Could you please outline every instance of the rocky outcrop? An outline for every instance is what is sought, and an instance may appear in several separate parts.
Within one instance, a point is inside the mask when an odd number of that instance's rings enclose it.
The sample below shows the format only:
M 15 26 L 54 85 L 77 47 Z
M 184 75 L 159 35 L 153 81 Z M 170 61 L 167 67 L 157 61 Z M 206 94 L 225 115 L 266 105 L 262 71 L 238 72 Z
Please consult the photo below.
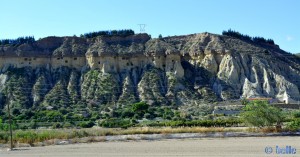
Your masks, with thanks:
M 177 36 L 158 39 L 152 39 L 146 34 L 140 34 L 124 37 L 98 37 L 91 39 L 75 37 L 50 37 L 42 39 L 30 44 L 0 46 L 0 103 L 3 107 L 6 101 L 23 102 L 18 105 L 23 107 L 40 106 L 55 106 L 59 108 L 70 107 L 76 104 L 98 106 L 111 104 L 118 105 L 124 105 L 139 101 L 145 101 L 151 104 L 169 104 L 186 105 L 197 104 L 203 101 L 213 101 L 233 99 L 238 99 L 242 97 L 271 97 L 280 101 L 291 102 L 300 100 L 299 92 L 300 82 L 300 61 L 297 57 L 287 53 L 277 47 L 246 42 L 235 38 L 206 33 L 183 36 Z

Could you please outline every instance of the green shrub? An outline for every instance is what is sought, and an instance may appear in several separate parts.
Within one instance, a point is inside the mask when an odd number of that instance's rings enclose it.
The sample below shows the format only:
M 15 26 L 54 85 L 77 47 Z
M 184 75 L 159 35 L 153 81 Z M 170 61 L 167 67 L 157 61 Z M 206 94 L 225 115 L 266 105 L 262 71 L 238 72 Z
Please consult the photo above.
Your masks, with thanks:
M 109 118 L 111 119 L 106 119 L 99 122 L 99 126 L 109 128 L 116 128 L 120 127 L 122 128 L 126 128 L 130 127 L 134 125 L 134 121 L 132 121 L 128 119 L 123 119 Z
M 4 130 L 3 129 L 2 119 L 0 117 L 0 130 Z
M 121 114 L 121 118 L 130 118 L 134 116 L 134 112 L 132 110 L 128 109 L 124 109 Z
M 140 102 L 138 103 L 132 104 L 132 110 L 133 112 L 137 112 L 146 111 L 149 107 L 149 105 L 144 102 Z
M 0 121 L 0 130 L 9 131 L 9 126 L 10 128 L 9 123 L 1 123 Z M 13 131 L 14 130 L 15 130 L 19 128 L 19 125 L 14 121 L 13 121 L 11 126 Z
M 283 115 L 280 109 L 271 106 L 266 102 L 268 101 L 252 101 L 245 106 L 244 110 L 241 114 L 241 116 L 244 122 L 249 125 L 257 127 L 273 126 L 275 122 L 276 123 L 279 123 L 283 121 Z
M 196 127 L 194 126 L 203 127 L 228 127 L 237 126 L 243 122 L 239 119 L 218 119 L 216 120 L 192 120 L 188 121 L 184 120 L 173 121 L 157 122 L 153 122 L 149 124 L 146 125 L 151 126 L 155 126 L 178 127 L 186 126 L 189 127 Z
M 40 111 L 35 114 L 35 119 L 42 122 L 50 121 L 51 122 L 62 122 L 64 121 L 64 117 L 63 116 L 60 112 L 56 111 Z
M 19 131 L 15 133 L 15 138 L 20 140 L 18 141 L 22 143 L 27 143 L 31 145 L 33 145 L 33 144 L 37 139 L 37 133 L 35 132 L 30 131 L 26 131 L 22 132 L 23 131 Z
M 1 131 L 0 134 L 0 143 L 7 143 L 9 140 L 9 134 L 6 132 Z
M 74 126 L 70 123 L 70 122 L 66 122 L 63 124 L 63 128 L 70 128 Z
M 38 127 L 37 122 L 33 120 L 33 121 L 30 122 L 29 127 L 32 129 L 37 129 Z
M 54 129 L 62 128 L 62 125 L 61 124 L 57 122 L 58 123 L 54 123 L 52 126 L 53 130 Z
M 165 119 L 170 120 L 172 119 L 173 116 L 174 118 L 174 112 L 169 108 L 164 108 L 164 112 L 162 116 L 164 120 Z
M 94 122 L 90 121 L 86 122 L 80 122 L 79 125 L 81 128 L 90 128 L 94 126 L 95 125 Z
M 295 112 L 293 114 L 294 119 L 295 118 L 300 118 L 300 111 L 299 110 Z
M 149 119 L 153 119 L 155 117 L 149 113 L 145 113 L 144 116 L 144 118 Z
M 290 122 L 289 123 L 287 126 L 288 129 L 292 131 L 298 131 L 300 128 L 300 118 L 296 118 L 294 119 Z

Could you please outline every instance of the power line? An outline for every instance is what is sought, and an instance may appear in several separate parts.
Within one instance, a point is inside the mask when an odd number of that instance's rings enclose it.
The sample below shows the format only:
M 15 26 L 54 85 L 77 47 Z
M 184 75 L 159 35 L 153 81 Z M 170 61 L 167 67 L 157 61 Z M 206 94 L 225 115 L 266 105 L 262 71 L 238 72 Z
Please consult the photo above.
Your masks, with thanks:
M 145 33 L 145 30 L 146 24 L 138 24 L 140 28 L 140 33 Z

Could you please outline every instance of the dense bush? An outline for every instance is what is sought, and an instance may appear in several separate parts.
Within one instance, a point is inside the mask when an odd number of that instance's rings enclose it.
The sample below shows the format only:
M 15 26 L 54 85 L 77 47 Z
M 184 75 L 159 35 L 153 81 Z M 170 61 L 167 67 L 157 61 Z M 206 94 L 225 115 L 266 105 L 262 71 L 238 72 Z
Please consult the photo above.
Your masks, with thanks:
M 296 131 L 300 130 L 300 112 L 299 110 L 294 112 L 293 111 L 291 118 L 288 123 L 287 128 L 292 131 Z
M 79 125 L 81 128 L 90 128 L 94 126 L 95 125 L 94 122 L 90 121 L 86 122 L 80 122 Z
M 288 123 L 287 128 L 292 131 L 296 131 L 300 130 L 300 118 L 296 118 L 294 119 L 290 122 Z
M 4 130 L 3 129 L 2 119 L 0 117 L 0 130 Z
M 57 122 L 53 124 L 52 127 L 54 129 L 62 128 L 62 124 L 61 124 Z
M 133 35 L 135 34 L 133 30 L 129 29 L 126 29 L 122 30 L 116 30 L 102 31 L 94 32 L 86 33 L 82 35 L 81 36 L 81 37 L 88 38 L 93 38 L 99 36 L 121 36 L 125 37 L 126 36 Z
M 282 122 L 284 118 L 282 113 L 280 109 L 269 105 L 267 101 L 251 101 L 253 102 L 249 102 L 245 107 L 244 110 L 241 114 L 241 116 L 244 122 L 247 124 L 257 127 L 273 126 L 276 122 L 278 124 Z
M 34 120 L 30 122 L 29 127 L 32 129 L 37 129 L 38 127 L 37 122 Z
M 106 119 L 98 122 L 99 126 L 109 128 L 119 128 L 117 127 L 125 128 L 130 127 L 134 125 L 135 121 L 127 119 L 123 119 L 109 118 L 111 119 Z
M 10 126 L 9 127 L 9 123 L 3 123 L 2 119 L 0 117 L 0 130 L 8 131 Z M 19 128 L 19 125 L 15 122 L 17 121 L 12 121 L 12 125 L 11 126 L 13 130 L 15 130 Z
M 130 109 L 124 109 L 121 113 L 121 118 L 129 118 L 133 117 L 135 113 Z
M 141 112 L 146 111 L 149 107 L 149 105 L 144 102 L 140 102 L 138 103 L 132 104 L 132 111 L 135 112 Z
M 182 120 L 174 121 L 158 122 L 154 122 L 147 125 L 152 126 L 164 126 L 177 127 L 186 126 L 191 127 L 195 126 L 204 127 L 228 127 L 237 126 L 243 122 L 239 119 L 217 119 L 215 120 L 192 120 L 188 121 Z
M 292 114 L 293 116 L 293 118 L 300 118 L 300 111 L 299 110 L 297 111 Z
M 252 42 L 257 43 L 264 43 L 268 44 L 275 45 L 274 41 L 271 39 L 266 39 L 262 37 L 251 37 L 248 35 L 242 34 L 236 31 L 230 29 L 227 31 L 223 31 L 222 34 L 228 36 L 234 37 L 239 39 Z
M 40 111 L 36 113 L 34 117 L 35 119 L 36 120 L 40 122 L 62 122 L 64 121 L 64 117 L 63 116 L 60 112 L 56 111 Z
M 150 106 L 144 102 L 138 102 L 133 104 L 124 106 L 125 107 L 115 109 L 112 113 L 112 117 L 119 118 L 124 118 L 139 119 L 143 118 L 146 113 L 149 113 L 147 114 L 149 118 L 153 117 L 153 111 L 151 107 L 150 109 Z M 106 117 L 109 118 L 109 117 L 110 116 Z M 105 118 L 104 116 L 103 118 Z

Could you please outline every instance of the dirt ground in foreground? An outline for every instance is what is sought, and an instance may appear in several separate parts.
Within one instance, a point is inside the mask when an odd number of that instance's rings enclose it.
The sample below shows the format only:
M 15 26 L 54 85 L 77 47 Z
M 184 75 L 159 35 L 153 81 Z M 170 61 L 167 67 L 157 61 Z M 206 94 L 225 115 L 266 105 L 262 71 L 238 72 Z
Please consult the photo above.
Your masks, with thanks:
M 29 147 L 19 148 L 16 150 L 8 152 L 6 149 L 0 149 L 0 157 L 119 157 L 124 156 L 145 157 L 162 157 L 185 156 L 194 157 L 192 156 L 203 157 L 216 157 L 220 156 L 231 157 L 275 157 L 286 156 L 293 157 L 300 156 L 300 137 L 290 137 L 252 137 L 230 138 L 214 138 L 194 139 L 172 140 L 148 141 L 127 141 L 105 142 L 82 144 L 60 145 L 40 147 Z M 276 154 L 276 146 L 283 148 L 290 146 L 296 149 L 296 154 Z M 265 151 L 266 147 L 272 147 L 272 153 L 268 155 Z

